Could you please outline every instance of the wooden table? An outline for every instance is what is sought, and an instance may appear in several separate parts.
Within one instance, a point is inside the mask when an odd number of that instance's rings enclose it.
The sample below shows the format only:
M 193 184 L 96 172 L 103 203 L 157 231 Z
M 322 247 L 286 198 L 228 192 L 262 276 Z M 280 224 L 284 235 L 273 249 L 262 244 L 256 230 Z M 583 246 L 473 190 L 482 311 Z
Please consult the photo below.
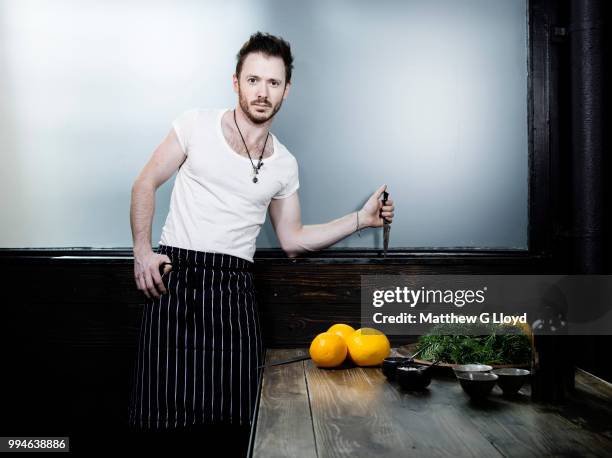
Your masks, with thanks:
M 333 456 L 362 457 L 438 456 L 612 456 L 612 389 L 610 385 L 578 369 L 576 376 L 576 390 L 563 406 L 553 406 L 531 402 L 529 385 L 524 386 L 516 398 L 508 399 L 501 396 L 501 391 L 497 385 L 488 400 L 481 405 L 471 402 L 453 375 L 434 377 L 427 391 L 420 393 L 403 392 L 396 384 L 387 381 L 380 368 L 349 367 L 340 369 L 319 369 L 309 360 L 264 368 L 258 410 L 252 436 L 252 457 L 329 457 Z M 308 354 L 307 349 L 267 349 L 266 364 Z

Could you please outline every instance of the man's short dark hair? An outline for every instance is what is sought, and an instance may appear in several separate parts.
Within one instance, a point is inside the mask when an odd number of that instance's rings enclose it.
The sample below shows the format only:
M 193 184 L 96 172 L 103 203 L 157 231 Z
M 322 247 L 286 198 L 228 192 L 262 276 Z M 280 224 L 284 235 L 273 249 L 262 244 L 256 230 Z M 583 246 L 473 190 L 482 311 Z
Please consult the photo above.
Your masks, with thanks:
M 293 59 L 289 43 L 279 37 L 274 36 L 267 33 L 258 32 L 250 36 L 248 41 L 244 43 L 237 55 L 236 74 L 239 79 L 242 67 L 243 62 L 247 55 L 251 53 L 262 53 L 267 56 L 272 57 L 279 57 L 283 59 L 285 67 L 285 72 L 286 82 L 290 84 L 293 66 Z

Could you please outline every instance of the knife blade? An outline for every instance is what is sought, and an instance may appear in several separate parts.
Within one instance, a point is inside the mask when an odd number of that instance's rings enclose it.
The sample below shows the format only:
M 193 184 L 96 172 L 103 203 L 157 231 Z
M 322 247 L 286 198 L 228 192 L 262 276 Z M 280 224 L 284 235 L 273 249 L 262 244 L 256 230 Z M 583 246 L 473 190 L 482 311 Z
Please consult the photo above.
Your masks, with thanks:
M 299 361 L 311 359 L 312 358 L 308 355 L 298 357 L 287 360 L 266 364 L 258 366 L 258 369 L 261 368 L 279 365 L 287 364 Z
M 383 217 L 384 222 L 383 223 L 383 236 L 384 252 L 383 257 L 386 258 L 387 253 L 388 249 L 390 233 L 390 225 L 388 220 Z M 386 205 L 389 193 L 387 191 L 383 191 L 383 201 L 382 199 L 383 206 Z M 382 213 L 382 208 L 381 211 Z

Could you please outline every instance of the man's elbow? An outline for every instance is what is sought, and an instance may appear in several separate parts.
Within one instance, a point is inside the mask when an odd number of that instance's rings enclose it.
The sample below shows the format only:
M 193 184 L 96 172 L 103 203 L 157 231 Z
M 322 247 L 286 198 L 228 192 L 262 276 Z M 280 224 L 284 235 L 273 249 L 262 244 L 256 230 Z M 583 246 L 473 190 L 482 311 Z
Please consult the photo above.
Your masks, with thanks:
M 305 252 L 310 251 L 309 247 L 304 245 L 305 244 L 300 243 L 299 239 L 286 240 L 280 243 L 283 250 L 289 258 L 294 258 Z
M 289 258 L 294 258 L 298 256 L 303 253 L 317 251 L 313 247 L 303 244 L 295 242 L 291 242 L 293 243 L 288 243 L 284 245 L 281 244 L 283 250 Z
M 300 232 L 297 230 L 292 232 L 289 234 L 283 234 L 283 236 L 279 238 L 281 245 L 281 247 L 285 253 L 289 258 L 294 258 L 298 256 L 303 252 L 309 250 L 301 243 Z
M 282 248 L 285 253 L 289 258 L 293 258 L 297 257 L 300 253 L 299 247 L 296 245 L 290 244 L 284 244 L 286 245 L 282 245 Z

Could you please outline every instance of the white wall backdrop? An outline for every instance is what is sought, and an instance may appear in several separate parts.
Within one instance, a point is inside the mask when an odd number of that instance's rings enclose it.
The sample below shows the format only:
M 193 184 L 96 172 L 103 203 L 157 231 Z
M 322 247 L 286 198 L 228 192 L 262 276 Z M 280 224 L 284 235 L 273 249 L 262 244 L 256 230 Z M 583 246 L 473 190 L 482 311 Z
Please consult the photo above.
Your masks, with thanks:
M 204 1 L 0 0 L 0 247 L 132 247 L 129 212 L 131 185 L 177 115 L 191 107 L 234 107 L 237 101 L 230 84 L 237 50 L 257 30 L 278 34 L 290 42 L 295 59 L 292 92 L 275 119 L 272 130 L 297 158 L 300 166 L 302 218 L 305 225 L 325 222 L 357 209 L 380 184 L 387 183 L 397 208 L 390 243 L 397 248 L 445 248 L 458 247 L 526 249 L 528 221 L 527 30 L 526 0 L 416 0 Z M 158 190 L 152 240 L 156 246 L 168 209 L 174 177 Z M 334 246 L 380 248 L 380 231 L 367 230 Z M 279 246 L 268 220 L 258 239 L 258 247 Z

